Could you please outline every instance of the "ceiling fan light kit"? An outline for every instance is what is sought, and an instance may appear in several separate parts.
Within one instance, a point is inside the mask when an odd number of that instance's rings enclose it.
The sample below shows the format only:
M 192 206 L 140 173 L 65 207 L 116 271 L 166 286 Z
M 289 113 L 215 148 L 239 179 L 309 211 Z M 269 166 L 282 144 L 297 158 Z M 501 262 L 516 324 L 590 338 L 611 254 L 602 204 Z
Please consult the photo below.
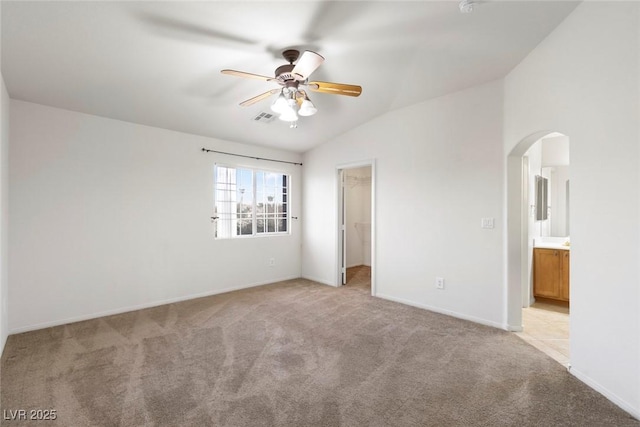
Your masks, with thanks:
M 280 94 L 271 106 L 271 110 L 276 113 L 281 114 L 288 106 L 287 101 L 283 93 L 281 92 Z
M 299 51 L 294 49 L 287 49 L 281 54 L 290 63 L 278 67 L 275 71 L 275 77 L 269 77 L 230 69 L 221 70 L 221 73 L 246 78 L 259 79 L 279 84 L 283 89 L 274 89 L 239 103 L 243 106 L 248 106 L 278 93 L 280 93 L 271 106 L 271 110 L 278 114 L 280 119 L 290 123 L 290 128 L 296 128 L 299 116 L 312 116 L 318 111 L 304 90 L 300 89 L 301 86 L 316 92 L 357 97 L 361 94 L 362 90 L 361 86 L 328 82 L 308 81 L 309 76 L 322 64 L 325 58 L 315 52 L 305 51 L 301 56 Z
M 300 106 L 298 113 L 301 116 L 309 116 L 313 115 L 317 112 L 317 108 L 315 106 L 305 94 L 305 100 L 304 98 Z
M 318 112 L 315 106 L 310 100 L 304 91 L 303 91 L 286 87 L 282 89 L 280 94 L 271 106 L 271 110 L 278 114 L 280 120 L 291 122 L 294 122 L 298 120 L 298 116 L 310 116 Z
M 280 114 L 279 119 L 283 121 L 292 122 L 294 122 L 298 120 L 298 116 L 295 109 L 295 100 L 291 99 L 287 100 L 287 105 Z

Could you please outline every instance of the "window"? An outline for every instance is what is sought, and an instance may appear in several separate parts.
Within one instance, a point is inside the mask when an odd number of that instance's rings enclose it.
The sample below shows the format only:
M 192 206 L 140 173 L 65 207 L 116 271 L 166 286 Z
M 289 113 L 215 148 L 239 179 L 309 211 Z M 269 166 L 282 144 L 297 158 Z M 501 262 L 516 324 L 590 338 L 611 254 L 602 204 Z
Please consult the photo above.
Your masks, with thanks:
M 289 202 L 289 176 L 281 173 L 236 167 L 231 167 L 216 165 L 214 181 L 214 198 L 215 238 L 234 238 L 238 237 L 288 233 L 289 227 L 289 216 L 288 212 Z

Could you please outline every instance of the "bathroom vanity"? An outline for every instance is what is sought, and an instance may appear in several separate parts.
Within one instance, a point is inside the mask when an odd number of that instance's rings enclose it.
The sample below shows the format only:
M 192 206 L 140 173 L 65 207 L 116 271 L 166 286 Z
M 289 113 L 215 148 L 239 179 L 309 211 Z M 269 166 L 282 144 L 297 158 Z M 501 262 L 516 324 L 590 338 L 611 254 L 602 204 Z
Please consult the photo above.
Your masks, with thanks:
M 535 247 L 533 250 L 533 291 L 534 297 L 540 297 L 569 303 L 570 287 L 570 250 L 568 246 L 560 245 L 547 245 L 543 247 Z

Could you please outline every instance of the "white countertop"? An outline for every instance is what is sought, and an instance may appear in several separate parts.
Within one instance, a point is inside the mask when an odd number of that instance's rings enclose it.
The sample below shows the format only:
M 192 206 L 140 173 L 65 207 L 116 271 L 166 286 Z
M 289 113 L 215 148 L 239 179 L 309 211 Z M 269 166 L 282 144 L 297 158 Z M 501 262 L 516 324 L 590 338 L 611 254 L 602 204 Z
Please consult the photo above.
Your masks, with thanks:
M 534 247 L 535 248 L 558 249 L 563 250 L 570 250 L 570 246 L 565 246 L 565 245 L 561 243 L 543 242 L 538 243 L 537 241 Z

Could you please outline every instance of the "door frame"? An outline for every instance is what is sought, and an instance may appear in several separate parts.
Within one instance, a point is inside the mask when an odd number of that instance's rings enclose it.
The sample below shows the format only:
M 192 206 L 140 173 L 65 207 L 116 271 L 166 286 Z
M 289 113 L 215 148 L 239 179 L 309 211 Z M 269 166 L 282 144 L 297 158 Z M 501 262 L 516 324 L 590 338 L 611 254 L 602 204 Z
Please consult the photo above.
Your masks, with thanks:
M 336 209 L 335 213 L 336 233 L 336 263 L 335 286 L 338 287 L 342 286 L 343 263 L 345 258 L 345 252 L 344 243 L 342 237 L 342 218 L 345 208 L 343 200 L 343 185 L 342 178 L 345 170 L 358 168 L 367 166 L 371 168 L 371 295 L 376 297 L 376 237 L 376 217 L 375 200 L 376 176 L 375 159 L 366 159 L 360 161 L 338 164 L 336 167 L 335 179 L 336 183 Z M 347 265 L 344 265 L 345 270 Z
M 528 199 L 528 187 L 524 188 L 523 177 L 523 158 L 530 147 L 539 140 L 545 137 L 558 135 L 569 136 L 565 132 L 554 130 L 543 130 L 532 134 L 522 139 L 507 156 L 506 171 L 506 182 L 507 186 L 506 199 L 507 218 L 506 227 L 506 248 L 505 279 L 506 283 L 505 292 L 506 305 L 505 309 L 506 329 L 510 331 L 522 331 L 522 308 L 528 306 L 526 302 L 531 285 L 527 269 L 526 256 L 528 249 Z

